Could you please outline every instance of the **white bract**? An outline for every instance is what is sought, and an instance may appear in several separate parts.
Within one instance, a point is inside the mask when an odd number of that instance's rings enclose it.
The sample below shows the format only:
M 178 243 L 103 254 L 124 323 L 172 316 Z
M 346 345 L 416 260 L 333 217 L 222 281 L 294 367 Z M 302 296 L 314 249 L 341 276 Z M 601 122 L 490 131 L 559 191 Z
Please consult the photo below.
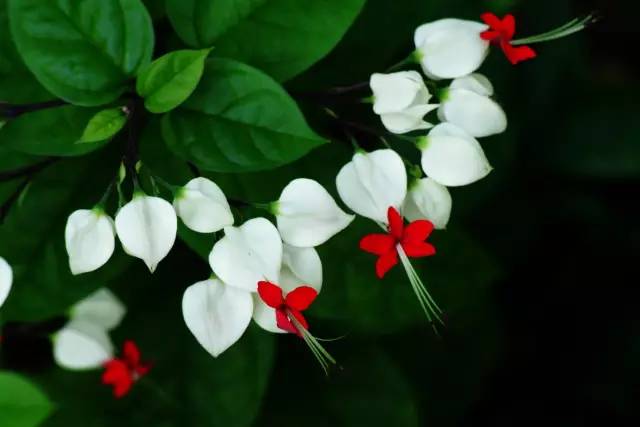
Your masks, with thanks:
M 158 264 L 170 251 L 176 239 L 177 227 L 177 219 L 175 211 L 171 204 L 161 198 L 148 196 L 142 193 L 137 193 L 132 200 L 120 209 L 116 216 L 115 223 L 117 234 L 126 253 L 143 260 L 151 272 L 154 272 Z
M 406 195 L 407 187 L 407 179 L 405 167 L 403 161 L 395 151 L 387 149 L 382 149 L 370 153 L 358 152 L 354 155 L 352 161 L 346 164 L 340 171 L 336 179 L 337 190 L 344 203 L 352 210 L 358 214 L 384 224 L 388 223 L 387 212 L 389 207 L 393 207 L 400 211 Z
M 447 188 L 430 178 L 424 178 L 413 183 L 407 195 L 404 205 L 402 213 L 409 221 L 413 221 L 423 219 L 427 219 L 433 223 L 436 229 L 445 229 L 450 217 L 452 206 L 452 198 Z
M 217 357 L 237 341 L 243 334 L 250 322 L 254 306 L 251 293 L 226 285 L 218 279 L 209 279 L 190 286 L 183 295 L 182 306 L 183 317 L 188 328 L 198 341 L 212 356 Z
M 59 366 L 67 369 L 78 370 L 96 369 L 114 357 L 114 349 L 112 344 L 106 331 L 99 326 L 83 320 L 72 321 L 56 334 L 53 339 L 53 347 L 54 359 Z
M 241 227 L 225 227 L 225 236 L 215 244 L 209 256 L 209 263 L 215 275 L 227 285 L 251 292 L 257 292 L 257 285 L 259 281 L 265 280 L 277 283 L 282 259 L 282 241 L 276 227 L 265 218 L 255 218 L 245 222 Z
M 507 127 L 507 118 L 505 112 L 494 100 L 489 97 L 493 95 L 493 87 L 488 79 L 483 75 L 477 73 L 454 80 L 444 94 L 438 113 L 440 120 L 456 125 L 473 137 L 484 137 L 504 132 Z
M 211 233 L 216 232 L 227 226 L 233 225 L 234 219 L 228 202 L 222 190 L 214 182 L 205 178 L 199 177 L 191 180 L 182 188 L 177 193 L 173 203 L 175 210 L 187 227 L 197 232 L 204 233 Z
M 126 313 L 126 309 L 122 302 L 108 289 L 104 288 L 100 288 L 84 299 L 75 304 L 70 311 L 70 315 L 73 320 L 81 320 L 85 322 L 91 323 L 107 330 L 113 329 L 119 325 Z
M 13 280 L 13 272 L 11 267 L 6 260 L 2 257 L 0 257 L 0 307 L 3 305 L 7 298 L 11 289 Z
M 424 116 L 437 108 L 438 104 L 429 104 L 431 96 L 420 74 L 415 71 L 402 71 L 389 74 L 374 73 L 370 79 L 370 86 L 373 93 L 374 103 L 373 108 L 375 113 L 380 115 L 383 125 L 391 132 L 399 134 L 421 129 L 427 129 L 434 126 L 423 120 Z
M 479 36 L 482 32 L 488 29 L 487 25 L 473 21 L 447 18 L 425 24 L 417 28 L 414 35 L 414 40 L 423 70 L 428 77 L 435 79 L 452 79 L 464 76 L 472 73 L 478 69 L 488 54 L 490 43 Z
M 67 221 L 65 231 L 65 239 L 66 249 L 69 256 L 69 264 L 72 274 L 76 275 L 96 270 L 105 264 L 112 256 L 115 246 L 115 229 L 112 219 L 101 210 L 96 208 L 91 210 L 77 210 L 70 215 Z
M 284 294 L 288 293 L 301 286 L 308 286 L 320 292 L 322 285 L 322 264 L 319 256 L 316 250 L 312 248 L 300 248 L 284 244 L 283 256 L 278 285 L 280 286 Z M 270 332 L 279 333 L 287 333 L 278 327 L 276 321 L 275 309 L 266 305 L 262 300 L 258 294 L 253 294 L 254 308 L 253 319 L 260 327 Z
M 421 164 L 426 175 L 443 186 L 461 186 L 470 184 L 483 178 L 489 174 L 492 169 L 478 141 L 463 130 L 454 125 L 447 123 L 442 123 L 433 128 L 428 135 L 419 145 L 422 152 Z
M 283 241 L 291 245 L 301 247 L 314 247 L 323 243 L 348 226 L 356 216 L 346 214 L 341 210 L 326 189 L 314 180 L 301 178 L 292 181 L 284 188 L 278 201 L 275 205 L 275 211 L 277 226 Z

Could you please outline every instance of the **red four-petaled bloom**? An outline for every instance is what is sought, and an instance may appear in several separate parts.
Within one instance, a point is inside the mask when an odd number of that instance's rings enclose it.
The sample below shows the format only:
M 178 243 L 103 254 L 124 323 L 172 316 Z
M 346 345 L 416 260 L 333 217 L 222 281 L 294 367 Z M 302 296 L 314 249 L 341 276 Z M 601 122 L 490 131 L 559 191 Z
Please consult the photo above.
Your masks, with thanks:
M 381 278 L 394 266 L 398 263 L 398 246 L 399 244 L 408 257 L 423 257 L 430 256 L 435 254 L 435 249 L 433 245 L 425 242 L 433 230 L 434 226 L 429 220 L 417 220 L 409 224 L 405 227 L 403 219 L 397 210 L 393 207 L 388 207 L 388 234 L 370 234 L 361 239 L 360 244 L 360 248 L 365 251 L 379 256 L 376 265 L 376 272 L 378 277 Z
M 308 286 L 301 286 L 288 293 L 285 297 L 281 288 L 273 283 L 261 280 L 258 284 L 258 292 L 262 300 L 270 307 L 274 308 L 276 312 L 276 321 L 279 328 L 288 332 L 296 334 L 302 338 L 301 333 L 289 316 L 293 316 L 304 329 L 308 329 L 308 324 L 301 312 L 307 309 L 315 299 L 318 294 L 316 290 Z
M 494 13 L 483 13 L 480 18 L 491 28 L 481 33 L 481 38 L 499 45 L 510 62 L 515 65 L 519 62 L 526 60 L 531 59 L 536 57 L 536 52 L 528 46 L 513 46 L 511 43 L 515 33 L 515 19 L 512 14 L 507 14 L 501 21 Z
M 116 398 L 121 398 L 129 392 L 134 382 L 149 372 L 152 365 L 141 363 L 140 358 L 140 351 L 133 341 L 128 340 L 123 344 L 122 358 L 115 358 L 109 361 L 105 365 L 105 370 L 102 376 L 102 383 L 106 385 L 113 385 L 113 393 Z

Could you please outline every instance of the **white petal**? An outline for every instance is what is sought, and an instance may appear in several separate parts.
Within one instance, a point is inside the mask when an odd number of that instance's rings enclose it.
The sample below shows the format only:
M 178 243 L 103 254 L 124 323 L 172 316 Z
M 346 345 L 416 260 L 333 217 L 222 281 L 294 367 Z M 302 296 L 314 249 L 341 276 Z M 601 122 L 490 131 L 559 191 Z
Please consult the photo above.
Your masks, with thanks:
M 453 80 L 449 87 L 452 89 L 464 89 L 469 90 L 483 96 L 492 96 L 494 93 L 494 89 L 492 84 L 488 78 L 482 74 L 478 73 L 475 73 Z
M 115 229 L 112 219 L 100 210 L 77 210 L 70 215 L 66 223 L 65 234 L 66 249 L 69 256 L 69 264 L 71 271 L 74 275 L 95 271 L 106 263 L 112 255 L 115 247 Z
M 395 134 L 401 134 L 417 130 L 422 130 L 431 128 L 433 125 L 423 120 L 423 117 L 431 111 L 438 108 L 439 104 L 428 104 L 426 105 L 421 105 L 409 108 L 402 112 L 382 114 L 381 117 L 382 122 L 386 129 Z
M 302 247 L 314 247 L 323 243 L 348 226 L 356 216 L 346 214 L 341 210 L 326 189 L 314 180 L 300 178 L 292 181 L 284 188 L 278 201 L 277 220 L 277 226 L 283 241 L 291 245 Z
M 253 311 L 253 302 L 251 293 L 228 286 L 218 279 L 209 279 L 195 284 L 186 289 L 182 301 L 182 310 L 185 323 L 197 340 L 212 356 L 217 357 L 236 342 L 243 334 L 250 322 Z
M 400 209 L 406 195 L 407 187 L 407 179 L 405 167 L 402 160 L 398 154 L 392 150 L 385 149 L 367 153 L 356 153 L 351 161 L 341 169 L 336 179 L 336 183 L 339 195 L 345 204 L 352 210 L 360 215 L 382 223 L 387 223 L 387 211 L 390 206 Z
M 463 186 L 474 182 L 486 176 L 492 169 L 478 141 L 455 126 L 447 123 L 443 123 L 433 128 L 427 138 L 426 145 L 422 150 L 422 166 L 425 174 L 444 186 Z
M 422 57 L 421 61 L 424 72 L 430 77 L 437 79 L 444 79 L 461 77 L 472 73 L 478 69 L 488 54 L 489 42 L 481 39 L 480 33 L 487 29 L 487 25 L 478 22 L 456 19 L 443 19 L 420 26 L 416 31 L 414 37 L 415 46 L 420 52 Z
M 450 217 L 452 206 L 452 198 L 447 188 L 430 178 L 423 178 L 413 185 L 407 196 L 403 210 L 403 214 L 409 221 L 413 221 L 421 219 L 427 219 L 432 222 L 437 229 L 445 229 Z
M 56 362 L 60 367 L 73 370 L 83 370 L 100 368 L 103 364 L 113 358 L 113 346 L 105 330 L 97 325 L 83 321 L 72 321 L 61 330 L 54 336 L 54 358 Z
M 441 105 L 438 114 L 441 120 L 456 125 L 473 137 L 484 137 L 504 132 L 507 127 L 507 118 L 505 113 L 501 107 L 494 101 L 490 98 L 465 89 L 452 89 L 448 91 L 446 99 Z
M 251 292 L 257 292 L 257 283 L 263 279 L 277 283 L 282 259 L 282 242 L 278 231 L 273 224 L 264 218 L 256 218 L 245 222 L 241 227 L 225 227 L 225 236 L 215 244 L 209 256 L 209 262 L 214 273 L 226 284 Z
M 70 313 L 72 320 L 80 320 L 95 324 L 107 330 L 113 329 L 120 324 L 126 312 L 126 308 L 122 303 L 109 289 L 101 288 L 94 292 L 84 299 L 75 304 L 72 308 Z
M 394 113 L 402 111 L 417 103 L 427 103 L 430 97 L 429 93 L 420 74 L 415 71 L 403 71 L 389 74 L 383 74 L 377 73 L 372 75 L 370 79 L 370 85 L 374 98 L 374 104 L 373 109 L 376 114 Z
M 317 252 L 314 248 L 300 248 L 284 244 L 282 267 L 280 273 L 279 284 L 285 294 L 300 286 L 309 286 L 320 292 L 322 285 L 322 281 L 323 277 L 321 260 Z
M 0 257 L 0 307 L 3 305 L 7 298 L 12 286 L 13 278 L 13 274 L 11 266 L 7 262 L 4 258 Z
M 128 254 L 143 260 L 151 272 L 154 272 L 159 262 L 168 255 L 175 241 L 177 230 L 177 219 L 176 214 L 171 204 L 161 198 L 142 195 L 135 195 L 132 201 L 125 205 L 118 213 L 115 220 L 117 234 L 125 250 Z
M 198 177 L 191 180 L 182 188 L 174 201 L 174 207 L 178 215 L 189 229 L 202 233 L 211 233 L 216 232 L 227 226 L 233 225 L 234 219 L 228 202 L 223 192 L 215 183 L 208 179 L 202 177 Z
M 270 307 L 264 303 L 258 294 L 253 294 L 254 309 L 253 316 L 253 320 L 263 329 L 269 332 L 276 333 L 287 333 L 277 326 L 275 309 Z

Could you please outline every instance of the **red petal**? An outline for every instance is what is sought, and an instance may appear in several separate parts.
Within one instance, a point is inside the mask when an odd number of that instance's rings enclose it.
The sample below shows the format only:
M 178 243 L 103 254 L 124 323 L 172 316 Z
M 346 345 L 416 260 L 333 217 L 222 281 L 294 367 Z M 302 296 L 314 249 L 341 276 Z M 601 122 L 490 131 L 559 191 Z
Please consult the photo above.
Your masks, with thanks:
M 398 263 L 398 256 L 395 247 L 393 250 L 388 252 L 384 254 L 379 257 L 376 263 L 376 273 L 378 278 L 382 279 L 390 269 Z
M 128 378 L 130 375 L 128 368 L 125 362 L 119 359 L 112 359 L 105 364 L 105 370 L 102 376 L 102 383 L 106 385 L 113 384 L 120 382 L 124 379 Z
M 514 65 L 522 61 L 534 58 L 537 56 L 536 52 L 528 46 L 523 46 L 513 47 L 510 43 L 502 41 L 501 45 L 502 49 L 509 61 Z
M 502 29 L 503 35 L 507 41 L 512 40 L 516 30 L 515 24 L 515 20 L 514 15 L 508 14 L 502 19 Z
M 282 291 L 280 287 L 272 283 L 265 281 L 259 281 L 258 284 L 258 292 L 262 300 L 269 306 L 273 308 L 277 308 L 281 306 L 284 302 Z
M 404 246 L 405 241 L 416 242 L 421 242 L 427 239 L 432 232 L 434 228 L 433 223 L 427 220 L 416 220 L 407 226 L 402 240 Z
M 402 237 L 404 228 L 404 222 L 402 217 L 398 211 L 393 207 L 389 207 L 387 212 L 389 224 L 389 228 L 390 234 L 398 240 Z
M 276 318 L 277 326 L 281 329 L 288 332 L 298 334 L 297 330 L 291 321 L 287 316 L 284 310 L 278 309 L 276 311 Z
M 118 384 L 114 384 L 113 391 L 114 396 L 119 399 L 126 395 L 130 390 L 133 384 L 133 380 L 131 378 L 127 378 L 127 379 L 117 383 Z
M 502 22 L 495 14 L 488 12 L 487 13 L 483 13 L 480 17 L 485 23 L 491 27 L 491 29 L 500 31 L 502 27 Z
M 285 304 L 289 307 L 293 309 L 301 311 L 306 310 L 315 299 L 319 293 L 316 290 L 308 286 L 300 286 L 287 294 L 285 300 Z
M 136 366 L 134 369 L 135 373 L 140 377 L 144 376 L 145 375 L 151 370 L 152 366 L 152 364 L 143 364 Z
M 136 344 L 130 340 L 126 340 L 123 346 L 123 358 L 129 366 L 134 367 L 138 365 L 140 361 L 140 352 Z
M 290 310 L 290 314 L 293 315 L 303 328 L 308 330 L 309 326 L 307 321 L 306 320 L 306 319 L 300 311 L 293 309 L 295 310 Z M 301 333 L 297 335 L 301 336 Z
M 396 242 L 394 238 L 387 234 L 369 234 L 361 239 L 360 244 L 360 249 L 366 252 L 374 254 L 380 256 L 392 250 Z
M 490 41 L 496 40 L 497 39 L 501 37 L 501 33 L 497 31 L 493 30 L 486 30 L 481 33 L 480 36 L 483 40 Z
M 422 242 L 406 242 L 402 244 L 403 249 L 408 257 L 423 257 L 435 255 L 436 251 L 434 246 L 428 243 Z

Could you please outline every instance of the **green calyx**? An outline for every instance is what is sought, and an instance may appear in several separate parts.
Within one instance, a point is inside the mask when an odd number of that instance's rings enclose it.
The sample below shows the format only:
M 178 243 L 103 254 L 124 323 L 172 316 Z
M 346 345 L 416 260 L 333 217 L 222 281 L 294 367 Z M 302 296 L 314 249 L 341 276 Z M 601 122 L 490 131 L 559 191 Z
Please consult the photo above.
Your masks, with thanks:
M 424 137 L 419 137 L 416 141 L 416 146 L 420 151 L 424 151 L 428 146 L 428 142 L 429 140 L 427 136 L 422 136 Z

